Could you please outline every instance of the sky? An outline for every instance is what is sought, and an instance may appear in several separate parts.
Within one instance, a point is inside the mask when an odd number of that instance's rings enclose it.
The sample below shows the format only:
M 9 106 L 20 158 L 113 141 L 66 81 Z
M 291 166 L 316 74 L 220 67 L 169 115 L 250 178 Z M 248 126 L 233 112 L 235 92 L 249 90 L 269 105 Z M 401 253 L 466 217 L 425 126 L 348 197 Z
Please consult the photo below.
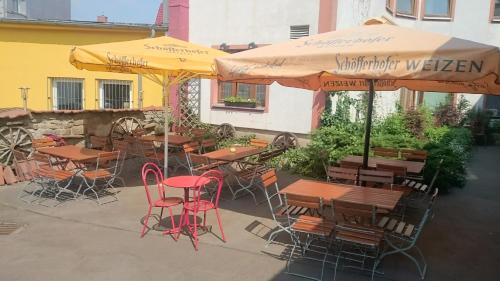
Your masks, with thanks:
M 138 23 L 153 24 L 156 18 L 157 11 L 159 6 L 162 1 L 160 0 L 71 0 L 71 14 L 72 20 L 95 21 L 98 15 L 104 15 L 108 17 L 108 21 L 112 22 L 133 23 Z

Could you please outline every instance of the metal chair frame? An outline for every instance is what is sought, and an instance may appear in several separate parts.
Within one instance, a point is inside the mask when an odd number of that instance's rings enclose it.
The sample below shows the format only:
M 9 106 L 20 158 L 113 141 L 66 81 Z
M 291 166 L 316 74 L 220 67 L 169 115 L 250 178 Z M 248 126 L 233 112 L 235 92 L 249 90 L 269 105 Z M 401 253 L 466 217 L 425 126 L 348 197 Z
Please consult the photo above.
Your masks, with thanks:
M 436 168 L 436 170 L 429 185 L 423 183 L 419 181 L 408 179 L 403 182 L 403 185 L 412 188 L 413 192 L 410 195 L 411 199 L 417 200 L 420 199 L 425 199 L 433 188 L 436 180 L 439 175 L 444 159 L 440 159 Z
M 287 228 L 291 238 L 293 245 L 286 263 L 286 273 L 292 275 L 313 280 L 323 280 L 325 265 L 330 263 L 336 270 L 337 262 L 328 261 L 328 257 L 335 257 L 330 253 L 333 243 L 333 232 L 334 226 L 333 222 L 328 222 L 322 218 L 311 217 L 303 215 L 296 217 L 291 215 L 292 206 L 305 208 L 322 209 L 323 205 L 322 199 L 308 196 L 297 196 L 289 194 L 285 194 L 283 199 L 285 204 L 287 221 Z M 297 248 L 300 248 L 300 258 L 306 260 L 321 262 L 321 272 L 319 278 L 303 274 L 296 272 L 292 272 L 291 268 L 291 264 L 294 259 Z M 297 227 L 299 224 L 312 226 L 312 230 L 307 230 L 304 228 Z M 322 259 L 307 255 L 311 254 L 323 256 Z M 327 246 L 319 244 L 323 242 Z M 324 231 L 313 231 L 319 229 Z
M 182 204 L 184 201 L 184 199 L 179 197 L 166 197 L 165 191 L 165 187 L 163 184 L 164 178 L 163 174 L 161 170 L 156 164 L 152 163 L 147 163 L 143 165 L 141 173 L 143 182 L 145 189 L 148 202 L 148 210 L 143 223 L 143 227 L 141 233 L 141 239 L 146 233 L 146 229 L 150 227 L 148 227 L 148 223 L 153 208 L 161 208 L 159 219 L 159 224 L 161 224 L 163 214 L 165 207 L 168 211 L 171 220 L 172 228 L 164 231 L 163 234 L 172 234 L 178 230 L 176 227 L 172 210 L 172 207 Z M 158 200 L 153 200 L 150 189 L 152 188 L 148 182 L 147 179 L 151 173 L 154 177 L 155 183 L 157 188 Z M 173 239 L 176 239 L 175 235 Z
M 53 168 L 53 163 L 48 155 L 42 154 L 38 152 L 34 152 L 29 158 L 23 153 L 15 150 L 14 157 L 16 162 L 26 161 L 28 170 L 26 173 L 30 175 L 29 183 L 25 186 L 27 187 L 35 183 L 39 188 L 27 193 L 31 196 L 36 198 L 36 194 L 38 193 L 38 199 L 41 199 L 45 193 L 50 192 L 54 193 L 54 199 L 57 200 L 61 194 L 65 192 L 73 194 L 74 200 L 78 196 L 78 192 L 74 192 L 68 189 L 71 185 L 76 174 L 73 172 L 57 170 Z M 36 201 L 37 199 L 29 201 L 25 200 L 21 194 L 17 196 L 23 201 L 30 204 Z M 26 192 L 26 189 L 23 189 L 22 193 Z
M 286 232 L 290 235 L 290 229 L 287 222 L 287 218 L 285 214 L 286 208 L 282 197 L 279 191 L 279 187 L 277 177 L 274 169 L 270 169 L 260 177 L 261 183 L 262 181 L 264 191 L 272 217 L 273 221 L 276 223 L 277 229 L 272 232 L 269 236 L 266 243 L 266 248 L 270 245 L 278 235 L 279 233 Z M 304 214 L 308 211 L 308 208 L 294 207 L 290 211 L 291 216 L 296 216 Z
M 194 243 L 195 250 L 197 251 L 199 241 L 198 234 L 197 215 L 199 212 L 203 212 L 203 218 L 202 227 L 206 229 L 206 215 L 208 211 L 213 210 L 215 211 L 218 224 L 221 235 L 221 240 L 226 243 L 226 240 L 222 225 L 221 219 L 218 208 L 220 196 L 224 180 L 222 171 L 216 170 L 210 170 L 202 174 L 191 190 L 192 194 L 191 198 L 189 202 L 184 202 L 183 210 L 182 211 L 179 222 L 179 230 L 176 239 L 178 239 L 184 226 L 187 226 Z M 212 182 L 216 183 L 217 187 L 217 191 L 215 197 L 211 196 L 210 200 L 206 200 L 202 198 L 206 185 L 201 185 L 198 183 L 205 179 L 208 178 Z M 189 215 L 191 212 L 193 216 L 193 226 L 191 227 L 189 220 Z
M 116 180 L 118 169 L 119 164 L 121 160 L 121 155 L 120 151 L 115 151 L 111 152 L 105 152 L 98 154 L 97 162 L 94 170 L 81 172 L 82 181 L 79 188 L 78 187 L 78 193 L 85 184 L 86 188 L 81 192 L 84 197 L 86 193 L 91 191 L 96 197 L 96 202 L 100 205 L 104 204 L 100 201 L 99 195 L 96 189 L 100 187 L 104 189 L 108 187 L 112 189 L 113 193 L 111 195 L 115 200 L 110 202 L 118 201 L 118 197 L 116 197 L 117 191 L 114 187 L 114 181 Z M 90 173 L 95 173 L 95 176 L 90 177 Z M 99 175 L 100 172 L 103 175 Z
M 385 241 L 386 247 L 375 262 L 372 274 L 372 279 L 373 281 L 375 269 L 387 255 L 402 254 L 412 261 L 416 266 L 421 279 L 423 280 L 427 271 L 427 263 L 421 251 L 416 244 L 424 227 L 429 220 L 433 218 L 433 207 L 436 201 L 439 190 L 436 188 L 430 199 L 427 207 L 417 227 L 413 228 L 410 233 L 402 233 L 402 230 L 406 222 L 399 222 L 397 230 L 389 233 L 385 232 Z M 418 256 L 413 256 L 408 252 L 414 248 Z M 399 227 L 401 224 L 403 227 Z
M 342 265 L 342 268 L 346 267 L 364 271 L 374 272 L 375 265 L 370 270 L 366 267 L 369 260 L 375 261 L 379 255 L 380 251 L 380 246 L 383 236 L 383 231 L 379 229 L 375 226 L 376 210 L 375 206 L 337 201 L 333 200 L 332 203 L 335 221 L 336 221 L 335 237 L 338 244 L 337 266 L 335 269 L 336 271 L 341 261 L 346 261 L 353 262 L 360 266 L 350 265 Z
M 120 153 L 120 161 L 118 164 L 118 170 L 116 176 L 116 180 L 120 181 L 123 187 L 127 186 L 126 185 L 123 177 L 121 176 L 123 172 L 123 168 L 124 164 L 127 159 L 129 144 L 128 142 L 120 140 L 116 140 L 113 144 L 113 151 L 119 151 Z

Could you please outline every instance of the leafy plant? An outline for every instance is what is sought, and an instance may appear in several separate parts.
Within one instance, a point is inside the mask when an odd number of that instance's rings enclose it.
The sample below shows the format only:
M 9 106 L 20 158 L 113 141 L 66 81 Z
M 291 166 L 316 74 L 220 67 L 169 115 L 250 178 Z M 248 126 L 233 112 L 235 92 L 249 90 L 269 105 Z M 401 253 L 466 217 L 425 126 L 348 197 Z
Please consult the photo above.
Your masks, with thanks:
M 230 96 L 232 97 L 228 97 L 224 98 L 224 102 L 235 103 L 256 103 L 256 100 L 254 99 L 246 99 L 239 96 Z
M 456 106 L 451 102 L 451 94 L 447 99 L 445 103 L 440 105 L 435 109 L 434 114 L 436 121 L 436 126 L 451 126 L 455 127 L 463 124 L 468 113 L 470 109 L 470 102 L 461 96 Z
M 442 127 L 436 130 L 433 130 L 432 138 L 423 148 L 429 153 L 424 173 L 424 177 L 427 183 L 430 183 L 438 166 L 438 162 L 443 158 L 443 163 L 441 167 L 440 173 L 435 183 L 436 187 L 443 191 L 447 191 L 451 187 L 464 187 L 466 180 L 466 164 L 470 157 L 472 146 L 472 135 L 469 129 L 461 128 L 456 128 Z

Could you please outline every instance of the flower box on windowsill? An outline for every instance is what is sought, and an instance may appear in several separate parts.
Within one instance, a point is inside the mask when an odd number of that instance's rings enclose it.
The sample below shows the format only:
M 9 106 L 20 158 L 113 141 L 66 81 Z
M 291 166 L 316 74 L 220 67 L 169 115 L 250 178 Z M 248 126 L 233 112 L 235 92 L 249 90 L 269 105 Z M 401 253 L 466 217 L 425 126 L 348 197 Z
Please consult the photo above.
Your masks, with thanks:
M 224 105 L 226 106 L 235 107 L 254 108 L 256 108 L 256 102 L 252 102 L 238 101 L 236 102 L 224 101 Z

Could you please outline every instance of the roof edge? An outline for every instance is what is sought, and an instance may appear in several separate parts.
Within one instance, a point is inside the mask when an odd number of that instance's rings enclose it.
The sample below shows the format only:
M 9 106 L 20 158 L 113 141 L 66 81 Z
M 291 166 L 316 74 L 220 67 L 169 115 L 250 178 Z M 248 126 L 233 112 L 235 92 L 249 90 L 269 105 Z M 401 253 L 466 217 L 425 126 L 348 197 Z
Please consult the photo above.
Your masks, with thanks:
M 149 30 L 154 29 L 160 31 L 168 31 L 168 25 L 144 24 L 129 23 L 109 22 L 103 23 L 99 22 L 87 21 L 61 20 L 47 20 L 25 19 L 16 19 L 0 18 L 0 23 L 11 24 L 36 25 L 44 25 L 53 27 L 56 26 L 69 26 L 83 28 L 121 29 L 144 30 Z

